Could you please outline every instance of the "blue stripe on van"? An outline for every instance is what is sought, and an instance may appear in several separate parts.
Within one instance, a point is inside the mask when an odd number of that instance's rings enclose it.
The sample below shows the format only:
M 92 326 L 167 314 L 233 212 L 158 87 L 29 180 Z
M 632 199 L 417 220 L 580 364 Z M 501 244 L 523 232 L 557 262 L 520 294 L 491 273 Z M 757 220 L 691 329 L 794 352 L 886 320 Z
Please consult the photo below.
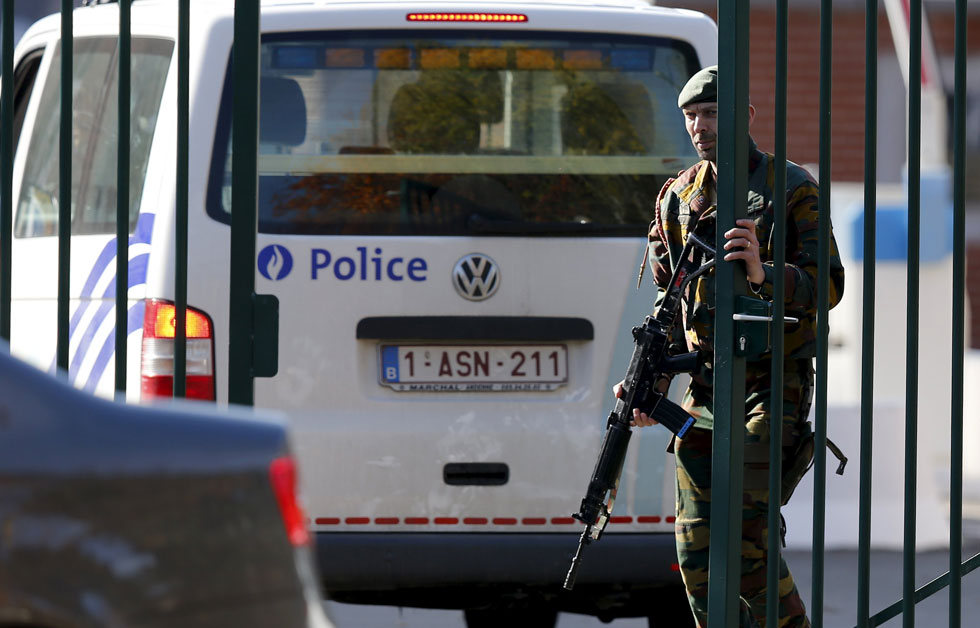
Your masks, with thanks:
M 78 376 L 78 372 L 81 363 L 85 357 L 89 346 L 97 330 L 97 324 L 89 324 L 83 333 L 80 344 L 72 357 L 69 367 L 69 379 L 74 382 Z M 100 300 L 96 313 L 93 318 L 93 323 L 96 321 L 101 322 L 113 307 L 112 303 L 107 302 Z M 110 283 L 110 287 L 114 290 L 114 280 Z M 81 304 L 78 309 L 82 309 Z
M 116 287 L 116 282 L 114 277 L 106 287 L 99 301 L 91 301 L 87 303 L 98 303 L 98 308 L 85 330 L 71 362 L 69 369 L 70 380 L 74 381 L 78 376 L 78 369 L 81 363 L 85 358 L 95 336 L 107 317 L 114 309 L 114 299 Z M 149 253 L 143 253 L 129 260 L 129 287 L 145 283 Z
M 115 288 L 114 277 L 100 299 L 95 302 L 92 298 L 95 288 L 108 270 L 113 273 L 115 269 L 116 247 L 117 238 L 110 238 L 97 258 L 83 286 L 78 304 L 72 316 L 69 326 L 69 337 L 73 339 L 83 317 L 93 303 L 98 302 L 99 308 L 86 330 L 69 366 L 69 380 L 73 382 L 79 377 L 78 370 L 87 353 L 97 329 L 113 306 L 105 304 L 104 299 L 113 299 Z M 155 214 L 151 213 L 141 213 L 138 217 L 136 227 L 133 234 L 129 239 L 129 245 L 151 243 Z M 145 283 L 148 254 L 140 254 L 129 261 L 128 289 Z M 52 374 L 57 371 L 56 360 L 53 356 L 49 370 Z
M 114 325 L 112 331 L 103 343 L 91 372 L 84 386 L 85 391 L 94 392 L 114 353 L 115 348 Z M 145 304 L 144 300 L 139 300 L 128 310 L 127 321 L 127 336 L 137 330 L 142 328 L 145 309 Z
M 116 238 L 112 237 L 107 243 L 92 268 L 80 294 L 82 300 L 72 317 L 69 328 L 69 336 L 73 336 L 79 322 L 87 309 L 90 302 L 86 298 L 91 296 L 99 280 L 116 257 Z M 155 214 L 145 213 L 139 215 L 134 233 L 129 240 L 130 247 L 134 244 L 150 244 Z M 145 276 L 139 281 L 134 283 L 134 278 L 130 275 L 129 282 L 129 288 L 145 282 Z

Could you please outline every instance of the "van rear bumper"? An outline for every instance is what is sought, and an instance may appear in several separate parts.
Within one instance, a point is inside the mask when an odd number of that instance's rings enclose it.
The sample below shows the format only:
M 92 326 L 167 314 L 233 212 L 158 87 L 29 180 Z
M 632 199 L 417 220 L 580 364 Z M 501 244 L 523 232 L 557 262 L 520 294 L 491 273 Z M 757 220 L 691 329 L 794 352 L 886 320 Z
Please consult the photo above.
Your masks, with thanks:
M 315 540 L 326 597 L 339 602 L 450 609 L 499 608 L 543 608 L 598 616 L 606 622 L 617 617 L 658 616 L 668 626 L 690 626 L 690 613 L 677 565 L 674 538 L 671 533 L 610 533 L 585 550 L 573 593 L 569 593 L 562 588 L 580 534 L 462 533 L 334 533 L 318 533 Z
M 464 533 L 331 533 L 316 533 L 317 553 L 324 587 L 328 592 L 429 587 L 520 584 L 526 586 L 561 587 L 578 543 L 580 534 Z M 637 585 L 672 586 L 680 584 L 674 538 L 672 533 L 609 533 L 585 549 L 576 582 L 582 586 L 615 582 Z

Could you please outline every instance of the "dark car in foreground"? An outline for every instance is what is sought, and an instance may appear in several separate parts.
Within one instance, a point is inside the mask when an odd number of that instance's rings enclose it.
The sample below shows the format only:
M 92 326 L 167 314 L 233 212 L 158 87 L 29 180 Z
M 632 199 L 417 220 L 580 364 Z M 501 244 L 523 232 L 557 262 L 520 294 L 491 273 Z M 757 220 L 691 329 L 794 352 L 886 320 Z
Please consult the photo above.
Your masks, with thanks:
M 136 407 L 97 399 L 9 356 L 0 342 L 0 625 L 37 628 L 141 626 L 330 627 L 324 614 L 310 551 L 306 522 L 297 502 L 295 468 L 284 427 L 273 420 L 256 418 L 243 411 L 222 411 L 192 403 L 154 407 Z

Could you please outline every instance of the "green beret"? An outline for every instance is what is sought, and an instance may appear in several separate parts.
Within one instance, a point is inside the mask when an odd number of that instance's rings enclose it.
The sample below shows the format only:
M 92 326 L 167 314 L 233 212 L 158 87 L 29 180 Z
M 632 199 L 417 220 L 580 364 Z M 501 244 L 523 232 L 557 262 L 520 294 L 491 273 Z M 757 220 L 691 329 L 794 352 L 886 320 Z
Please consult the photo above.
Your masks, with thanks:
M 678 107 L 682 108 L 690 104 L 705 102 L 717 102 L 717 94 L 718 66 L 710 66 L 701 70 L 692 76 L 681 91 L 678 97 Z

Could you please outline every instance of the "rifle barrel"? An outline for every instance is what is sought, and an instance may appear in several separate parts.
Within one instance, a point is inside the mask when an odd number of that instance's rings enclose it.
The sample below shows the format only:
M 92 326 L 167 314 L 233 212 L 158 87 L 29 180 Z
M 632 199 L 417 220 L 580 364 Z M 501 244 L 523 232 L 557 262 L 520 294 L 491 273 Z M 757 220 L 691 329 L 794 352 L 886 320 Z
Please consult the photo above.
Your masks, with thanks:
M 564 589 L 569 591 L 573 588 L 579 566 L 581 561 L 581 557 L 584 546 L 588 544 L 590 540 L 590 534 L 592 525 L 586 525 L 579 542 L 578 547 L 571 564 L 564 583 Z

